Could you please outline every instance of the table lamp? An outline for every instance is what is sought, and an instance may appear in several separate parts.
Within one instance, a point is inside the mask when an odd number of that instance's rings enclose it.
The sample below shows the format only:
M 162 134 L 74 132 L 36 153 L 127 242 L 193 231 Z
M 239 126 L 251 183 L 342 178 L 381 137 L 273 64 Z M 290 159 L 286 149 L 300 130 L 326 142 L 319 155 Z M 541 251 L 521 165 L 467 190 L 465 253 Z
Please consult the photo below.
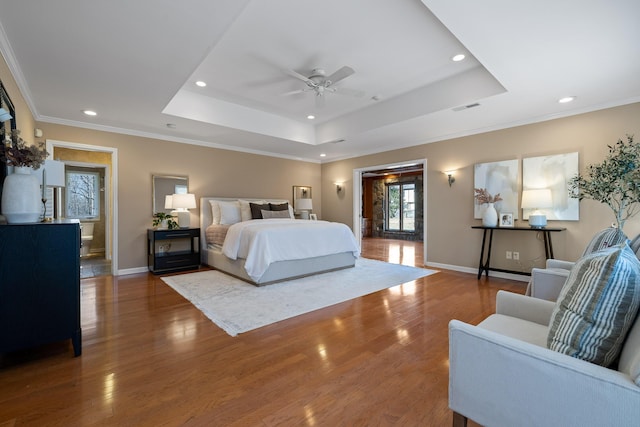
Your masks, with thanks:
M 530 227 L 535 228 L 544 228 L 547 224 L 547 220 L 546 215 L 539 210 L 552 207 L 552 202 L 551 191 L 548 189 L 533 189 L 531 190 L 523 190 L 521 205 L 522 209 L 533 209 L 534 211 L 529 215 L 528 219 Z
M 196 208 L 196 202 L 194 194 L 189 193 L 187 194 L 173 194 L 171 197 L 171 202 L 172 208 L 176 210 L 174 211 L 178 219 L 178 224 L 180 228 L 190 228 L 190 213 L 188 209 Z M 165 207 L 166 205 L 166 199 L 165 201 Z

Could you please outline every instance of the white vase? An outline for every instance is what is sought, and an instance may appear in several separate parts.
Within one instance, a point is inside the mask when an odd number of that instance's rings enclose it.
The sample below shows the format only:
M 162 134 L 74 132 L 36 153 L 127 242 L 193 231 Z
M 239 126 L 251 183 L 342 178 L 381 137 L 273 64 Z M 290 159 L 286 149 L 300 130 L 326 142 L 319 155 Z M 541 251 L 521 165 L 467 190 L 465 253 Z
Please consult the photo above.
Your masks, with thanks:
M 488 227 L 496 227 L 498 223 L 498 214 L 494 206 L 494 203 L 489 203 L 485 210 L 483 214 L 482 219 L 483 226 Z
M 30 223 L 39 222 L 43 209 L 41 198 L 40 186 L 38 178 L 32 172 L 32 168 L 28 167 L 14 167 L 14 173 L 6 177 L 4 181 L 1 203 L 2 208 L 2 212 L 9 224 Z

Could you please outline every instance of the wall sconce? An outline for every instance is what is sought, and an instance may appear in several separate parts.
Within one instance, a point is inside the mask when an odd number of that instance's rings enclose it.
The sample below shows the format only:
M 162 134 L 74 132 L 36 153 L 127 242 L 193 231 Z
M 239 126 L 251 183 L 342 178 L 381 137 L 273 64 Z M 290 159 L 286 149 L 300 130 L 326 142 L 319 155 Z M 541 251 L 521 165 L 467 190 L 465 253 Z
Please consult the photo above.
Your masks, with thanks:
M 455 177 L 453 175 L 455 174 L 455 170 L 448 170 L 450 171 L 445 171 L 444 174 L 447 175 L 448 179 L 448 183 L 450 188 L 455 181 Z
M 336 183 L 336 189 L 337 193 L 340 193 L 341 192 L 343 188 L 342 187 L 342 183 Z

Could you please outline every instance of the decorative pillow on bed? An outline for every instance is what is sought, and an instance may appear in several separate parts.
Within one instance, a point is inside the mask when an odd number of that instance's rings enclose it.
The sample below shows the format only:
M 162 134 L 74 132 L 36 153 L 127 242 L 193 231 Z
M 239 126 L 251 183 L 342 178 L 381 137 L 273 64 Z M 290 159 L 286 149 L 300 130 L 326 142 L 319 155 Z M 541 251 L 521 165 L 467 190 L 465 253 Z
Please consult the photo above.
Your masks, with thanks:
M 212 224 L 219 224 L 220 222 L 220 208 L 217 200 L 211 200 L 209 201 L 212 211 Z
M 263 219 L 280 218 L 290 218 L 289 212 L 288 209 L 287 210 L 271 211 L 267 210 L 263 210 L 261 211 L 262 217 Z
M 269 203 L 270 210 L 273 211 L 283 211 L 288 210 L 288 202 L 284 202 L 286 203 L 278 204 Z
M 229 202 L 227 201 L 219 201 L 218 203 L 220 210 L 220 224 L 233 224 L 241 222 L 240 204 L 236 201 Z
M 250 202 L 246 200 L 238 199 L 238 202 L 240 206 L 241 217 L 242 221 L 247 221 L 253 219 L 252 214 L 250 203 L 258 204 L 263 204 L 267 203 L 266 201 L 262 200 L 258 201 Z
M 594 252 L 581 258 L 575 263 L 559 296 L 551 318 L 547 343 L 547 348 L 606 367 L 612 365 L 617 360 L 628 332 L 634 321 L 640 305 L 640 263 L 626 242 L 613 247 Z
M 251 211 L 251 215 L 252 219 L 263 219 L 261 210 L 265 210 L 269 211 L 270 207 L 268 203 L 263 204 L 251 203 L 253 202 L 249 203 Z

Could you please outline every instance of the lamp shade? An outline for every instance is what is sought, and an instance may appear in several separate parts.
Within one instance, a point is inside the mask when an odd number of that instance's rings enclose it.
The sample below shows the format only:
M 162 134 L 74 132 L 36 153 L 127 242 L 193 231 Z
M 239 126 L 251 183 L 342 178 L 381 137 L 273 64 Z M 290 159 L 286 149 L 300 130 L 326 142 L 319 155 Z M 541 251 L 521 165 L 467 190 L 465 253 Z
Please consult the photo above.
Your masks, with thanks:
M 172 196 L 173 195 L 166 195 L 165 197 L 165 201 L 164 208 L 167 209 L 173 209 Z
M 42 169 L 42 173 L 37 173 L 38 178 L 41 186 L 43 185 L 47 187 L 65 187 L 65 166 L 64 162 L 60 161 L 52 160 L 45 160 L 44 165 L 39 169 Z
M 312 210 L 312 199 L 308 198 L 302 198 L 296 200 L 296 210 Z
M 196 200 L 194 194 L 189 193 L 187 194 L 172 194 L 172 209 L 191 209 L 196 208 Z
M 552 202 L 551 191 L 548 189 L 534 189 L 532 190 L 523 190 L 522 196 L 521 207 L 524 209 L 534 209 L 547 208 L 552 207 Z

